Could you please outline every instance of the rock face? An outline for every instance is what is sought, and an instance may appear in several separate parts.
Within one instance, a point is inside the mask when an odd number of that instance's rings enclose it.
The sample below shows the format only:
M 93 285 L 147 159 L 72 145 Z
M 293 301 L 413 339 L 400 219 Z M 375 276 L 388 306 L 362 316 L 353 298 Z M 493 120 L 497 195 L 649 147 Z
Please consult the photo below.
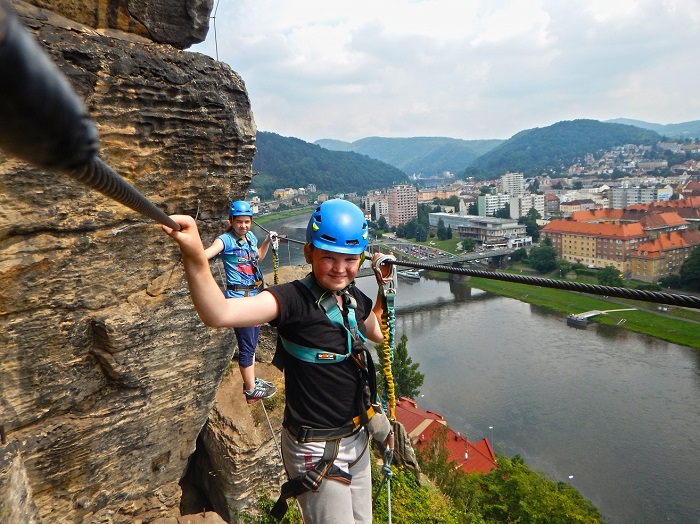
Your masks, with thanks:
M 184 49 L 205 39 L 209 28 L 209 16 L 212 10 L 213 0 L 38 0 L 30 0 L 29 3 L 56 13 L 95 29 L 113 29 L 142 36 L 155 42 L 169 44 L 180 49 Z
M 62 175 L 42 171 L 0 153 L 0 522 L 131 522 L 137 515 L 144 523 L 162 516 L 179 515 L 180 484 L 214 403 L 235 346 L 232 330 L 207 329 L 194 313 L 185 284 L 177 246 L 149 220 Z M 116 30 L 104 32 L 22 2 L 12 3 L 21 19 L 60 67 L 83 100 L 98 129 L 101 140 L 100 157 L 165 212 L 197 216 L 205 243 L 222 231 L 228 202 L 243 197 L 250 182 L 256 128 L 243 80 L 227 66 L 201 54 L 189 53 Z M 258 469 L 268 467 L 269 458 L 261 452 L 251 458 Z M 124 6 L 149 2 L 114 2 L 98 4 Z M 76 5 L 80 3 L 51 1 L 52 5 Z M 215 424 L 205 434 L 219 432 Z M 273 458 L 270 469 L 280 471 Z M 266 447 L 274 457 L 272 441 Z M 233 445 L 228 453 L 242 452 Z M 253 417 L 249 409 L 240 416 Z M 263 349 L 258 355 L 270 359 Z

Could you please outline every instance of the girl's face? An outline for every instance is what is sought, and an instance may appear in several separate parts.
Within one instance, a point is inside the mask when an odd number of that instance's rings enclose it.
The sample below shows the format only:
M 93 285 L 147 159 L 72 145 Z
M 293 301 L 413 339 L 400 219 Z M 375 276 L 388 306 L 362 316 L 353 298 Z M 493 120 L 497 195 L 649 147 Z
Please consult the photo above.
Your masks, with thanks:
M 355 255 L 336 253 L 317 248 L 311 248 L 311 262 L 314 275 L 318 284 L 327 289 L 333 291 L 341 291 L 350 284 L 354 280 L 360 265 L 361 255 Z
M 235 234 L 240 237 L 244 237 L 251 227 L 252 223 L 251 217 L 247 216 L 236 216 L 231 218 L 231 223 Z

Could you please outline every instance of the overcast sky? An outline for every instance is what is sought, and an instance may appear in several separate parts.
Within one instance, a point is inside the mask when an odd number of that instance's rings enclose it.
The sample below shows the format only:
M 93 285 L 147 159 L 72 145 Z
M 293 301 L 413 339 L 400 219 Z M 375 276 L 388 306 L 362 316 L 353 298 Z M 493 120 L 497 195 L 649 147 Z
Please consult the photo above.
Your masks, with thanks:
M 258 129 L 312 142 L 323 137 L 351 141 L 370 136 L 397 137 L 438 136 L 468 139 L 508 138 L 519 131 L 578 118 L 603 120 L 623 117 L 664 124 L 700 120 L 700 0 L 216 0 L 216 39 L 213 20 L 206 41 L 189 49 L 216 57 L 215 39 L 220 60 L 230 65 L 245 81 Z

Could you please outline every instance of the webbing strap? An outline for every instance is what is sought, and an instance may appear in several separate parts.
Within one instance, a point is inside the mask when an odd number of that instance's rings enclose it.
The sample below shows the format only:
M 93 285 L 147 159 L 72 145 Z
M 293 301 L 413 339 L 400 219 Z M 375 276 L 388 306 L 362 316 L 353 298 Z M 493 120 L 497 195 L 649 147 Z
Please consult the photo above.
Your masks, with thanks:
M 280 520 L 284 517 L 288 508 L 287 500 L 290 498 L 295 498 L 308 491 L 317 491 L 324 477 L 331 476 L 348 483 L 351 482 L 352 476 L 334 465 L 339 449 L 340 439 L 326 441 L 322 458 L 309 470 L 302 475 L 286 482 L 282 485 L 280 496 L 271 510 L 271 514 L 275 519 Z
M 280 335 L 278 335 L 287 353 L 304 362 L 322 364 L 339 363 L 351 356 L 351 353 L 343 354 L 339 354 L 332 352 L 324 351 L 320 349 L 313 348 L 292 342 Z

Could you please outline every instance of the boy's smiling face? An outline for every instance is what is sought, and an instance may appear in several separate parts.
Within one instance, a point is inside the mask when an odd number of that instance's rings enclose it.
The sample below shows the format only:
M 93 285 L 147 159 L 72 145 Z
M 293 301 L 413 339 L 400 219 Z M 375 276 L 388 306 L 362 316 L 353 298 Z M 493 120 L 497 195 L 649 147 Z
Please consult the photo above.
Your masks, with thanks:
M 313 273 L 318 284 L 324 288 L 333 291 L 340 291 L 347 287 L 354 280 L 359 268 L 361 259 L 361 255 L 345 254 L 332 252 L 317 248 L 311 247 L 310 251 Z

